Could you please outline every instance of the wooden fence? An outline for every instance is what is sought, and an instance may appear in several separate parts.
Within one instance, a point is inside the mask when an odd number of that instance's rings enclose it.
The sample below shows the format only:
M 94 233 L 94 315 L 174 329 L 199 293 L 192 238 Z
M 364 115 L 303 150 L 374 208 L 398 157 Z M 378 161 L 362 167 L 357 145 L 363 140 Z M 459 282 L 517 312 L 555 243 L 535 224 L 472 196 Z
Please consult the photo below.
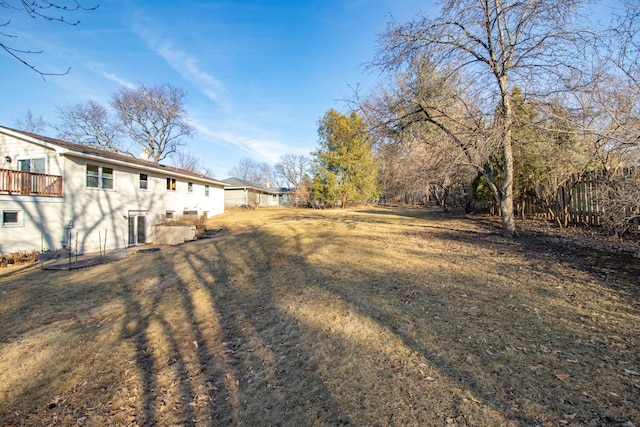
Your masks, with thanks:
M 556 221 L 561 225 L 566 226 L 570 224 L 583 224 L 591 226 L 602 226 L 606 214 L 607 190 L 606 185 L 608 179 L 630 179 L 640 187 L 640 176 L 637 169 L 632 167 L 623 169 L 620 174 L 612 178 L 607 177 L 604 172 L 596 172 L 580 175 L 574 175 L 562 186 L 558 190 L 555 200 L 545 203 L 532 196 L 524 198 L 516 202 L 515 208 L 517 215 L 523 218 L 528 217 L 543 218 Z M 640 207 L 640 200 L 631 200 L 629 205 L 623 208 L 626 213 L 637 212 Z M 635 233 L 640 233 L 640 217 L 633 218 L 629 231 Z

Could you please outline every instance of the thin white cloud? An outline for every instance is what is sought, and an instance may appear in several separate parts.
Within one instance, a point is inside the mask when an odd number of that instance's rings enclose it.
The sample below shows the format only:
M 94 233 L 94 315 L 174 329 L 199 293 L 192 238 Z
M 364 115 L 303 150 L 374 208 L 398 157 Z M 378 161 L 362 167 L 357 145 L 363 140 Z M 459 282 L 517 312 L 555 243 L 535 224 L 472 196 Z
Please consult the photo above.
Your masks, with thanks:
M 215 130 L 200 122 L 193 122 L 198 134 L 215 143 L 224 145 L 242 153 L 244 156 L 270 163 L 276 163 L 281 155 L 291 153 L 291 146 L 280 141 L 260 137 L 248 136 L 245 130 Z
M 204 97 L 215 104 L 220 109 L 211 115 L 212 107 L 205 107 L 209 110 L 205 113 L 200 106 L 200 114 L 192 114 L 192 122 L 200 139 L 230 150 L 244 156 L 271 163 L 276 163 L 282 154 L 291 154 L 298 151 L 293 144 L 283 143 L 277 132 L 263 129 L 254 121 L 249 124 L 245 115 L 234 113 L 236 103 L 231 100 L 224 84 L 213 74 L 205 69 L 201 61 L 197 56 L 187 52 L 177 40 L 171 40 L 158 31 L 153 31 L 156 26 L 150 18 L 140 13 L 135 16 L 133 29 L 143 41 L 173 69 L 196 89 Z M 273 104 L 269 103 L 269 112 L 273 114 Z M 200 116 L 200 120 L 193 118 Z
M 167 39 L 163 39 L 155 34 L 151 30 L 154 26 L 152 22 L 148 17 L 138 14 L 133 29 L 144 42 L 157 54 L 161 57 L 177 72 L 186 80 L 193 85 L 205 96 L 210 100 L 219 105 L 224 107 L 224 95 L 225 89 L 223 84 L 212 74 L 204 70 L 197 58 L 185 51 L 177 47 L 177 44 Z
M 195 86 L 209 99 L 219 105 L 224 103 L 221 95 L 224 90 L 223 84 L 211 74 L 206 72 L 201 68 L 197 59 L 191 56 L 186 52 L 177 48 L 169 41 L 164 41 L 160 42 L 151 42 L 150 47 L 163 58 L 174 69 L 184 78 Z
M 198 128 L 199 133 L 205 135 L 213 141 L 223 144 L 243 153 L 245 156 L 270 162 L 276 162 L 280 154 L 274 152 L 274 148 L 280 144 L 277 143 L 241 135 L 233 130 L 223 130 L 217 131 L 209 129 L 204 130 L 202 127 Z
M 106 79 L 116 83 L 120 86 L 122 86 L 131 89 L 132 89 L 138 86 L 136 84 L 125 79 L 121 78 L 115 74 L 109 72 L 103 71 L 99 73 Z
M 104 69 L 104 65 L 100 63 L 88 63 L 87 68 L 95 72 L 104 78 L 110 81 L 115 83 L 119 86 L 124 87 L 131 89 L 137 87 L 137 84 L 123 78 L 112 72 L 110 72 Z

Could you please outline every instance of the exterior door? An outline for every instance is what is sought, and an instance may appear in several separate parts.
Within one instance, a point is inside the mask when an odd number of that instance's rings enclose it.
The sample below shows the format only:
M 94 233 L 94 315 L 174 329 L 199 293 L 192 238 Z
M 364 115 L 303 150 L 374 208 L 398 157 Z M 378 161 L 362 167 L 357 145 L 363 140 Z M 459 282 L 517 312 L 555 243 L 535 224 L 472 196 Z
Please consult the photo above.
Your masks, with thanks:
M 137 219 L 137 244 L 142 244 L 146 243 L 146 216 L 138 216 Z
M 131 246 L 141 245 L 146 243 L 147 230 L 146 217 L 146 213 L 136 212 L 130 212 L 128 216 L 128 234 L 129 238 L 128 245 Z
M 45 174 L 45 158 L 35 158 L 33 159 L 22 159 L 18 160 L 18 170 L 22 172 L 26 172 L 29 174 L 21 174 L 21 193 L 26 194 L 37 193 L 43 190 L 43 188 L 38 188 L 38 182 L 40 182 L 37 176 L 31 175 L 32 174 Z

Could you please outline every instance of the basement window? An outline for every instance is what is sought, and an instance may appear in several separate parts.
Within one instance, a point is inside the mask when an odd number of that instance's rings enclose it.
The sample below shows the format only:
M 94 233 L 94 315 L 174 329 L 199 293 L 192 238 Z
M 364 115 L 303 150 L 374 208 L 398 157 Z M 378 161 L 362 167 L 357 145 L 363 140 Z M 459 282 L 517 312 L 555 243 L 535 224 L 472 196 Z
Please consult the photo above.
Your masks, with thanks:
M 197 210 L 184 210 L 183 212 L 183 216 L 185 217 L 192 218 L 197 218 L 198 213 Z
M 3 210 L 2 213 L 2 227 L 18 226 L 22 225 L 22 212 L 19 210 Z

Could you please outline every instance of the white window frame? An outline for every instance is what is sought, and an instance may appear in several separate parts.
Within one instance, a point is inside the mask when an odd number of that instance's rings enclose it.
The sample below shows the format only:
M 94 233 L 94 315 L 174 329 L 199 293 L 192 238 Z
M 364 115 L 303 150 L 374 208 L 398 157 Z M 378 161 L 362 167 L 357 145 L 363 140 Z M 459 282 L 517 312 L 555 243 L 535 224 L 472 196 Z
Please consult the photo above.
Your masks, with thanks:
M 210 186 L 207 184 L 205 184 L 204 187 L 204 195 L 205 197 L 209 197 L 210 195 Z
M 149 174 L 139 173 L 139 189 L 144 191 L 148 191 L 149 189 Z M 142 179 L 143 175 L 146 179 L 144 180 Z M 145 186 L 143 187 L 142 185 L 144 182 Z
M 193 193 L 194 189 L 194 183 L 192 182 L 187 182 L 187 192 L 189 193 Z
M 85 188 L 90 189 L 109 191 L 115 191 L 116 187 L 116 169 L 111 166 L 105 166 L 101 164 L 87 163 L 85 169 Z M 88 185 L 88 179 L 89 177 L 88 172 L 90 166 L 98 169 L 97 176 L 90 176 L 93 178 L 97 178 L 97 186 L 92 186 Z M 104 183 L 107 178 L 103 171 L 105 169 L 109 169 L 112 171 L 111 178 L 111 188 L 105 188 Z
M 46 174 L 46 157 L 34 157 L 30 158 L 19 158 L 17 161 L 17 170 L 31 173 L 35 173 Z M 42 162 L 42 168 L 43 170 L 39 172 L 34 172 L 33 170 L 35 161 L 39 160 L 43 161 Z M 28 171 L 21 170 L 21 163 L 28 161 L 29 161 Z
M 105 168 L 104 166 L 100 166 L 100 188 L 104 190 L 115 190 L 115 168 L 111 167 L 107 167 L 106 168 L 111 170 L 111 187 L 109 188 L 105 188 L 104 183 L 106 178 L 103 172 Z
M 3 227 L 20 227 L 24 226 L 24 218 L 23 211 L 19 209 L 7 209 L 2 211 L 2 215 L 0 218 L 1 223 L 0 226 Z M 17 222 L 5 222 L 5 213 L 15 213 L 17 218 Z

